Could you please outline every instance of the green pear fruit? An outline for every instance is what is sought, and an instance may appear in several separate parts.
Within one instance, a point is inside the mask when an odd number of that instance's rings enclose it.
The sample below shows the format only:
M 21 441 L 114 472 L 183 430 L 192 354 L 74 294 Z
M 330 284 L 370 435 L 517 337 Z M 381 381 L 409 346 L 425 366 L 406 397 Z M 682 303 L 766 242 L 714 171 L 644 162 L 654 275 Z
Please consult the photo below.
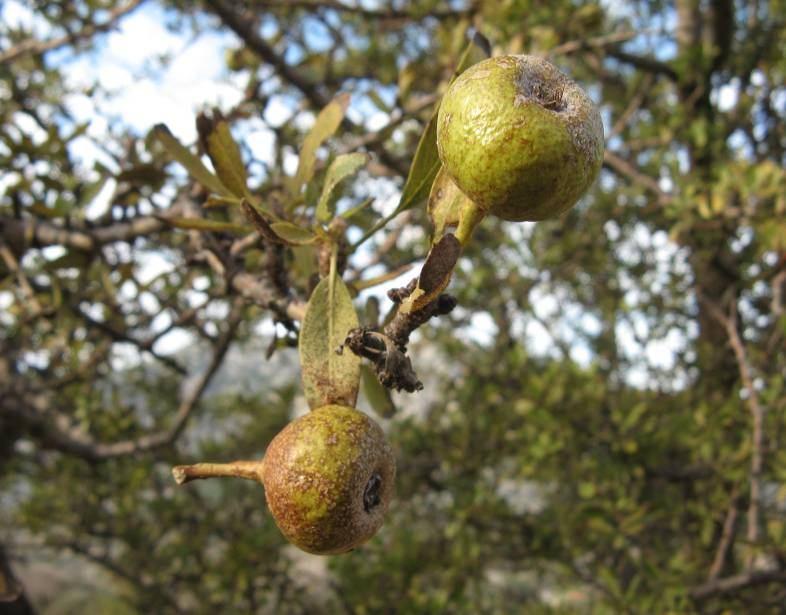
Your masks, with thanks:
M 269 508 L 283 534 L 294 544 L 306 551 L 319 554 L 330 554 L 346 552 L 367 541 L 381 526 L 394 490 L 395 468 L 394 456 L 381 428 L 367 415 L 349 407 L 330 405 L 315 410 L 291 423 L 274 438 L 267 449 L 262 476 Z
M 440 159 L 457 186 L 485 212 L 510 221 L 539 220 L 555 217 L 571 208 L 596 179 L 602 164 L 604 145 L 603 126 L 597 107 L 583 90 L 548 61 L 535 56 L 513 55 L 487 59 L 467 69 L 448 88 L 438 111 L 437 142 Z
M 278 527 L 289 541 L 306 552 L 323 555 L 344 553 L 367 541 L 380 529 L 394 492 L 395 458 L 380 426 L 365 414 L 349 407 L 337 405 L 328 405 L 314 410 L 290 423 L 271 441 L 262 461 L 241 461 L 224 464 L 198 464 L 173 468 L 173 473 L 178 483 L 216 476 L 233 476 L 255 480 L 263 484 L 269 509 Z

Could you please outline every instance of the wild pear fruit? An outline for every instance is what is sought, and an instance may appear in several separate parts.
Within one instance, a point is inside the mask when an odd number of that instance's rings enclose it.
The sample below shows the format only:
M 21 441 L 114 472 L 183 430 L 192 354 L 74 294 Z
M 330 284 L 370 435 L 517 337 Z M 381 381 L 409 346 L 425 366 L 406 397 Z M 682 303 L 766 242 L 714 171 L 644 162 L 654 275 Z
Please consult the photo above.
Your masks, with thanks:
M 510 55 L 487 59 L 469 68 L 451 84 L 442 100 L 438 113 L 437 142 L 440 159 L 457 186 L 485 212 L 510 221 L 539 220 L 556 217 L 572 207 L 596 179 L 602 164 L 604 145 L 603 127 L 598 109 L 586 93 L 573 81 L 544 59 L 527 55 Z
M 365 414 L 347 406 L 329 405 L 314 410 L 290 423 L 271 441 L 262 461 L 241 461 L 224 464 L 198 464 L 173 468 L 173 473 L 178 484 L 199 478 L 219 476 L 232 476 L 254 480 L 263 484 L 269 509 L 278 527 L 290 542 L 307 552 L 322 555 L 344 553 L 367 541 L 380 529 L 394 491 L 395 458 L 380 426 Z

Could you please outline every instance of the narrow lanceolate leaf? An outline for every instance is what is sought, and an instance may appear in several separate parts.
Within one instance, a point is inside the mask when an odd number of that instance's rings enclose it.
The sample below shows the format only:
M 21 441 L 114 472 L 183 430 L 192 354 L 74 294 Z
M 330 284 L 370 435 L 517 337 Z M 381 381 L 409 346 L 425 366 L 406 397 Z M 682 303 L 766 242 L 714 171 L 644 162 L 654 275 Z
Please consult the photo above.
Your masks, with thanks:
M 436 140 L 437 126 L 437 117 L 439 106 L 438 104 L 425 128 L 417 147 L 409 173 L 402 192 L 401 198 L 394 213 L 399 213 L 416 205 L 427 197 L 431 185 L 435 178 L 441 164 L 438 155 Z
M 468 68 L 474 64 L 490 57 L 492 51 L 490 42 L 483 34 L 478 31 L 474 31 L 471 37 L 470 41 L 462 54 L 457 67 L 451 80 L 452 81 Z
M 437 118 L 439 105 L 437 105 L 419 141 L 407 179 L 403 188 L 401 198 L 395 212 L 396 214 L 417 205 L 427 198 L 431 186 L 441 165 L 438 155 L 436 140 L 437 126 Z M 464 51 L 454 74 L 453 79 L 470 66 L 488 56 L 486 52 L 482 47 L 482 43 L 486 39 L 481 35 L 476 35 Z
M 202 207 L 207 209 L 212 208 L 218 208 L 232 206 L 237 206 L 241 203 L 241 199 L 233 196 L 223 196 L 211 193 L 202 205 Z
M 322 222 L 328 222 L 333 216 L 335 212 L 335 204 L 334 193 L 338 185 L 344 180 L 352 176 L 362 167 L 368 162 L 368 155 L 364 153 L 352 153 L 338 156 L 331 164 L 327 171 L 321 195 L 316 210 L 317 219 Z
M 229 233 L 239 235 L 244 235 L 253 231 L 252 227 L 235 223 L 211 220 L 202 218 L 165 218 L 164 220 L 169 224 L 177 228 L 193 230 L 220 232 Z
M 390 390 L 381 385 L 373 369 L 366 364 L 362 364 L 361 369 L 363 393 L 371 406 L 377 414 L 384 418 L 388 418 L 394 415 L 396 409 L 391 397 Z
M 282 243 L 280 238 L 273 230 L 270 224 L 252 204 L 245 199 L 241 199 L 240 204 L 244 215 L 258 233 L 265 239 L 274 243 Z
M 345 93 L 339 95 L 324 108 L 318 115 L 314 125 L 306 136 L 301 149 L 298 167 L 295 176 L 288 181 L 289 192 L 294 196 L 298 195 L 303 185 L 313 177 L 317 151 L 324 141 L 334 134 L 343 119 L 350 100 L 349 94 Z
M 247 175 L 238 146 L 231 134 L 228 123 L 217 111 L 211 117 L 203 113 L 197 116 L 197 129 L 200 140 L 213 165 L 220 180 L 229 190 L 236 197 L 248 196 L 247 181 Z
M 200 159 L 177 140 L 165 124 L 157 124 L 153 129 L 153 133 L 174 160 L 178 162 L 188 171 L 192 178 L 210 191 L 226 197 L 231 196 L 230 190 L 204 165 Z
M 347 210 L 340 215 L 345 220 L 349 220 L 358 214 L 366 210 L 374 201 L 374 197 L 369 197 L 357 205 Z
M 271 228 L 278 237 L 288 243 L 294 245 L 305 245 L 313 243 L 318 238 L 315 234 L 309 230 L 298 226 L 289 222 L 282 221 L 271 224 Z
M 347 288 L 338 276 L 327 276 L 317 285 L 310 298 L 300 332 L 299 349 L 305 395 L 310 407 L 314 409 L 330 403 L 336 403 L 354 406 L 357 398 L 360 379 L 360 358 L 347 350 L 338 355 L 337 350 L 343 343 L 349 331 L 360 325 Z

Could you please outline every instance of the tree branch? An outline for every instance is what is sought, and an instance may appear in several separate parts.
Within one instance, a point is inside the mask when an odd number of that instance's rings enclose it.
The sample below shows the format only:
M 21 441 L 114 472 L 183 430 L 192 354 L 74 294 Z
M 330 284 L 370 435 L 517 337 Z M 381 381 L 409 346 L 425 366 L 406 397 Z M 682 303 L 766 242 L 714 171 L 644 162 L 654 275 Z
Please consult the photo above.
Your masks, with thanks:
M 720 539 L 713 561 L 708 574 L 708 582 L 718 579 L 726 566 L 735 539 L 739 512 L 742 503 L 736 485 L 731 494 L 731 502 L 725 516 Z
M 747 517 L 747 541 L 753 545 L 759 541 L 761 532 L 760 525 L 761 484 L 764 460 L 764 409 L 761 405 L 747 357 L 745 347 L 737 328 L 736 302 L 731 302 L 731 313 L 728 317 L 718 306 L 700 293 L 699 298 L 706 306 L 712 316 L 722 325 L 726 332 L 737 362 L 741 381 L 748 393 L 747 404 L 752 420 L 750 483 L 750 499 Z
M 207 0 L 207 4 L 226 26 L 232 30 L 243 42 L 250 49 L 266 62 L 271 65 L 279 76 L 296 88 L 305 96 L 314 107 L 321 108 L 327 105 L 330 101 L 330 97 L 319 89 L 316 84 L 306 79 L 284 60 L 255 30 L 255 20 L 251 18 L 250 13 L 240 14 L 233 8 L 232 4 L 223 0 Z M 379 142 L 370 141 L 367 146 L 378 155 L 380 161 L 400 175 L 405 175 L 407 171 L 406 165 L 389 154 Z M 342 122 L 345 127 L 351 129 L 355 129 L 359 127 L 345 117 Z
M 618 48 L 610 48 L 605 50 L 606 55 L 612 57 L 621 62 L 631 65 L 640 70 L 652 74 L 664 76 L 675 82 L 678 80 L 679 76 L 675 69 L 668 64 L 655 59 L 626 52 Z
M 410 21 L 428 17 L 441 20 L 475 14 L 475 3 L 471 3 L 467 10 L 453 10 L 449 9 L 441 10 L 434 9 L 424 12 L 398 10 L 394 8 L 380 9 L 372 9 L 357 5 L 352 5 L 336 0 L 256 0 L 253 6 L 273 9 L 277 8 L 288 9 L 298 8 L 311 10 L 320 9 L 329 9 L 344 13 L 359 15 L 365 18 L 388 20 L 405 20 Z
M 604 152 L 604 157 L 603 164 L 618 174 L 625 177 L 634 183 L 640 185 L 656 195 L 659 205 L 665 205 L 671 200 L 671 196 L 662 190 L 655 179 L 650 176 L 640 172 L 634 165 L 617 154 L 607 149 Z
M 151 433 L 134 439 L 109 443 L 100 442 L 73 426 L 65 415 L 52 411 L 49 400 L 42 395 L 19 394 L 3 395 L 0 409 L 43 429 L 45 439 L 55 448 L 92 461 L 96 461 L 143 452 L 171 444 L 181 434 L 212 378 L 221 366 L 232 341 L 241 318 L 241 305 L 238 300 L 228 318 L 228 326 L 213 348 L 211 359 L 205 370 L 191 383 L 187 387 L 169 428 L 163 431 Z
M 689 594 L 692 599 L 699 601 L 736 592 L 741 590 L 771 583 L 786 583 L 786 571 L 755 571 L 714 580 L 697 586 L 691 589 Z
M 588 49 L 601 49 L 611 45 L 616 45 L 627 41 L 640 35 L 642 32 L 629 31 L 624 32 L 618 32 L 607 35 L 585 39 L 580 39 L 566 42 L 553 48 L 548 51 L 548 55 L 567 55 Z
M 87 252 L 92 251 L 103 245 L 119 241 L 129 241 L 141 236 L 146 236 L 171 227 L 159 217 L 149 216 L 141 216 L 129 222 L 117 222 L 106 226 L 91 228 L 85 226 L 78 228 L 66 228 L 52 223 L 29 218 L 17 219 L 6 217 L 0 217 L 0 237 L 13 245 L 21 239 L 27 244 L 41 247 L 57 245 Z M 167 214 L 176 215 L 177 209 L 173 207 Z

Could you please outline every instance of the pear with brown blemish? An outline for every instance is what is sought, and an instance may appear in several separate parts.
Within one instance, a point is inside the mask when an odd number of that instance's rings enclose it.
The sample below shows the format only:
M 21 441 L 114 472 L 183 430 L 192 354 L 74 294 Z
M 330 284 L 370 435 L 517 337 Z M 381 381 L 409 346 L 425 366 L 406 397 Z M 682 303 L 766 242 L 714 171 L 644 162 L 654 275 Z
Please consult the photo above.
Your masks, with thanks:
M 344 553 L 367 541 L 380 529 L 394 492 L 395 458 L 380 426 L 365 414 L 347 406 L 329 405 L 314 410 L 290 423 L 273 439 L 261 461 L 241 461 L 223 464 L 204 463 L 173 468 L 173 475 L 180 484 L 196 479 L 220 476 L 239 477 L 263 483 L 269 508 L 278 527 L 290 542 L 307 552 L 322 555 Z
M 603 127 L 598 109 L 582 88 L 544 59 L 535 56 L 515 55 L 490 58 L 469 68 L 451 84 L 442 100 L 438 113 L 437 142 L 439 156 L 447 172 L 464 194 L 472 200 L 482 212 L 512 221 L 539 220 L 556 217 L 572 207 L 595 180 L 602 165 L 604 146 Z

